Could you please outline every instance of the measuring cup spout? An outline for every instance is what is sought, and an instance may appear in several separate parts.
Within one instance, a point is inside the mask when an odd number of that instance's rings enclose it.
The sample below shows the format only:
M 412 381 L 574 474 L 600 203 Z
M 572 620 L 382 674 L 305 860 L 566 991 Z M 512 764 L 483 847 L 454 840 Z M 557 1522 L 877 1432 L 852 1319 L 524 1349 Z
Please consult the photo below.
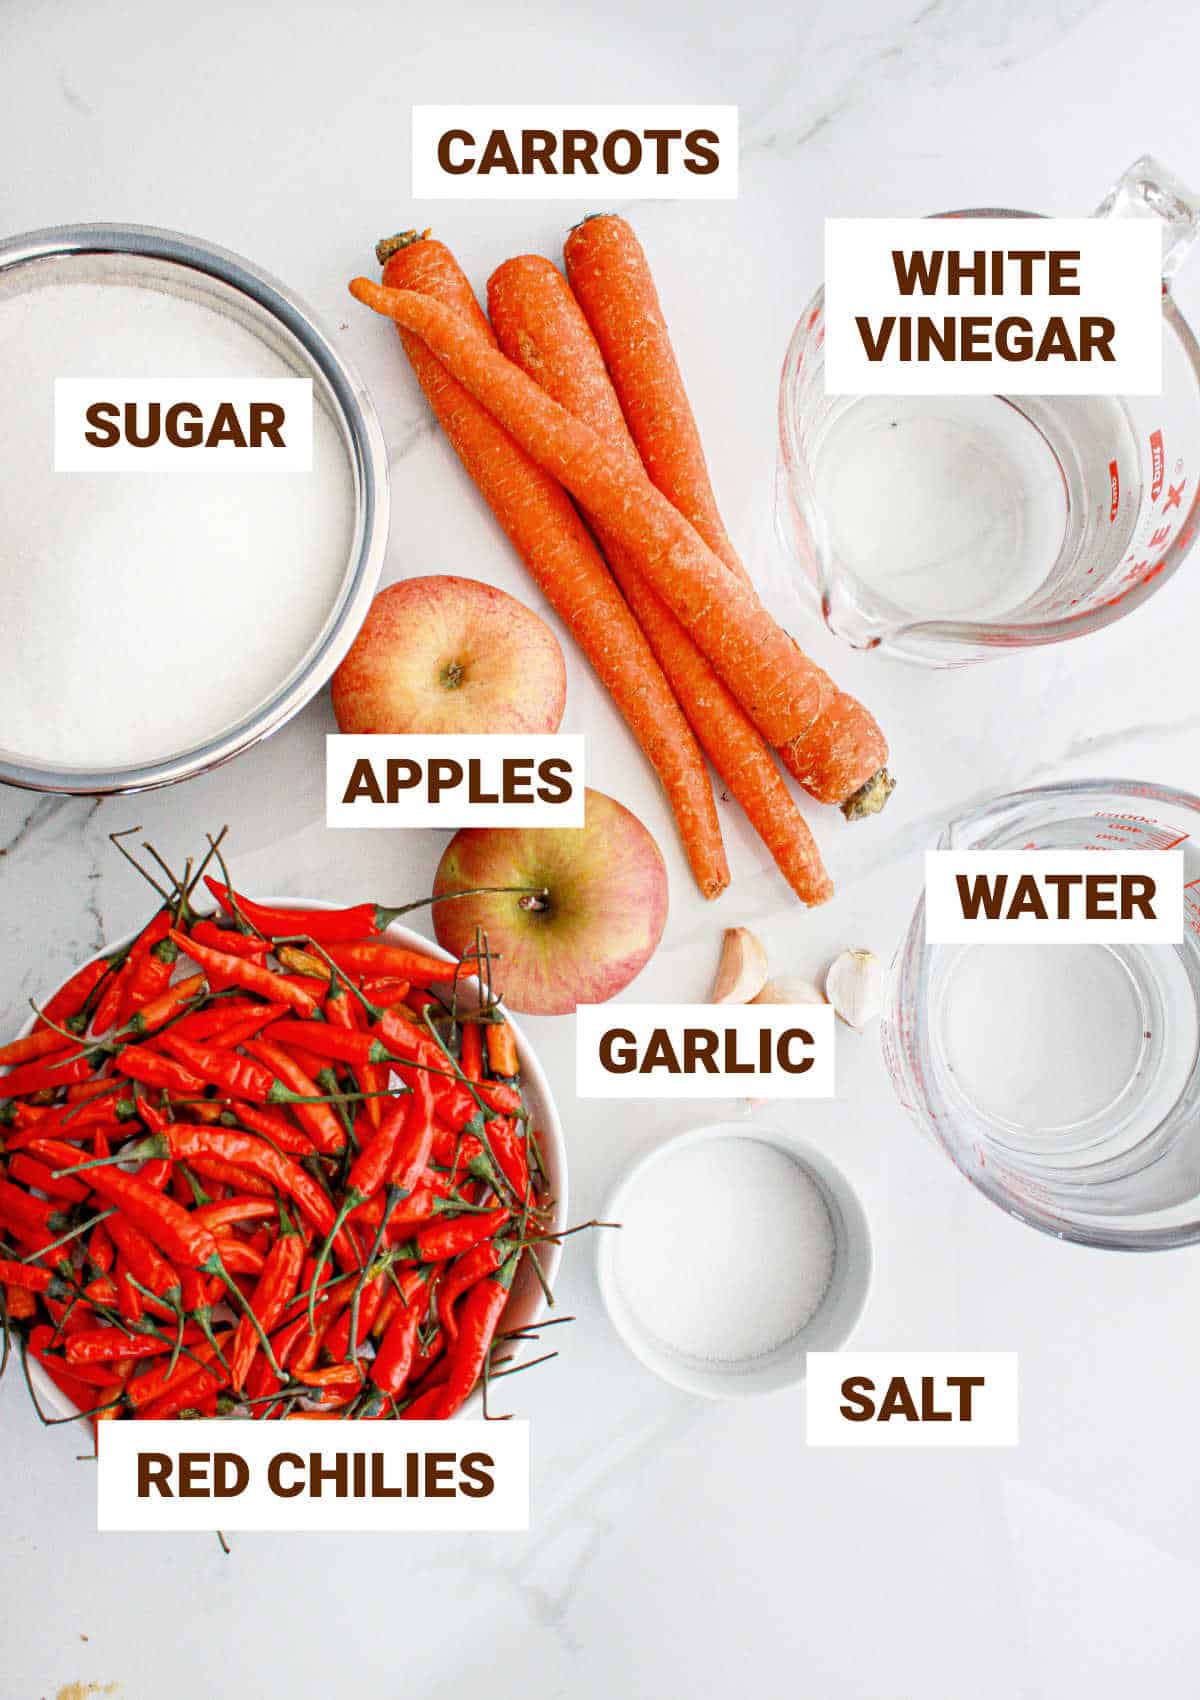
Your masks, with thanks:
M 1167 284 L 1175 276 L 1200 232 L 1200 197 L 1151 155 L 1143 155 L 1125 171 L 1097 208 L 1094 217 L 1156 218 L 1162 226 L 1163 244 L 1162 275 Z

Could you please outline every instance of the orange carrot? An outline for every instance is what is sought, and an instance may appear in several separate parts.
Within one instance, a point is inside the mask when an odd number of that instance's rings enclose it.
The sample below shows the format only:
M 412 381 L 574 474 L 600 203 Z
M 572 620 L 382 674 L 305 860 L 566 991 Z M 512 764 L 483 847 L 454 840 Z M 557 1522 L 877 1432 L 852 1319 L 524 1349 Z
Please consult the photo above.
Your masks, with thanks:
M 693 525 L 708 545 L 742 581 L 750 580 L 725 530 L 711 486 L 698 428 L 690 405 L 647 259 L 635 232 L 620 215 L 591 216 L 570 232 L 563 247 L 567 276 L 605 360 L 628 427 L 652 482 Z M 807 734 L 780 745 L 780 759 L 802 786 L 821 802 L 841 804 L 851 819 L 877 811 L 894 788 L 886 769 L 889 748 L 876 721 L 855 698 L 831 687 L 819 719 Z
M 646 256 L 631 226 L 617 214 L 591 215 L 568 234 L 563 251 L 569 284 L 599 345 L 630 432 L 649 477 L 736 575 L 748 583 L 749 577 L 725 529 L 715 499 L 700 438 Z
M 771 617 L 750 588 L 739 583 L 665 497 L 619 453 L 607 447 L 590 427 L 573 417 L 456 312 L 421 294 L 378 286 L 364 277 L 349 285 L 354 297 L 417 335 L 455 379 L 475 396 L 539 466 L 556 477 L 628 549 L 638 568 L 671 607 L 771 744 L 784 744 L 807 733 L 820 716 L 829 682 Z
M 896 783 L 888 771 L 888 743 L 874 718 L 856 698 L 838 689 L 825 705 L 817 724 L 806 734 L 779 749 L 779 756 L 785 767 L 810 794 L 820 802 L 840 805 L 847 818 L 852 820 L 876 813 L 884 806 Z
M 709 758 L 801 900 L 810 905 L 827 900 L 834 891 L 809 828 L 753 725 L 664 603 L 636 571 L 628 553 L 599 521 L 593 524 L 612 569 Z M 524 255 L 503 264 L 488 281 L 488 309 L 503 350 L 575 416 L 587 422 L 608 445 L 636 463 L 637 454 L 600 351 L 568 283 L 547 259 Z
M 606 687 L 663 784 L 696 880 L 705 898 L 717 897 L 728 883 L 729 873 L 710 783 L 700 748 L 652 653 L 571 502 L 557 481 L 538 467 L 410 329 L 400 328 L 404 346 L 424 391 L 449 440 L 542 591 L 560 615 Z M 498 361 L 490 328 L 458 263 L 442 243 L 430 239 L 397 240 L 379 247 L 387 284 L 405 284 L 408 299 L 469 341 L 478 341 Z M 361 286 L 389 299 L 398 292 L 360 281 Z

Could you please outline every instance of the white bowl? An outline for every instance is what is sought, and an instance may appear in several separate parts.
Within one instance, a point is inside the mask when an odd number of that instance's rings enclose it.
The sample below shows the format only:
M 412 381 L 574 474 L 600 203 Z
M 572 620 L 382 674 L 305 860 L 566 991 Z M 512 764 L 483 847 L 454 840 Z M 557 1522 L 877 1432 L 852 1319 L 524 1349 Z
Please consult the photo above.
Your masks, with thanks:
M 764 1394 L 795 1385 L 804 1379 L 808 1351 L 835 1351 L 845 1344 L 859 1320 L 870 1284 L 872 1261 L 868 1223 L 860 1202 L 843 1175 L 823 1152 L 779 1129 L 742 1122 L 701 1127 L 668 1140 L 633 1164 L 609 1198 L 603 1219 L 620 1224 L 624 1207 L 647 1170 L 687 1146 L 709 1141 L 734 1139 L 771 1145 L 799 1166 L 817 1187 L 828 1210 L 834 1237 L 833 1265 L 827 1290 L 812 1317 L 795 1335 L 770 1352 L 733 1363 L 718 1363 L 669 1348 L 645 1326 L 621 1290 L 616 1273 L 618 1231 L 600 1236 L 596 1259 L 600 1288 L 611 1322 L 628 1348 L 648 1368 L 671 1384 L 704 1397 L 723 1398 Z M 679 1247 L 679 1258 L 699 1260 L 706 1255 L 706 1243 L 719 1228 L 719 1206 L 714 1204 L 713 1216 L 697 1226 L 695 1245 Z
M 524 1095 L 540 1145 L 553 1212 L 548 1231 L 559 1232 L 566 1226 L 568 1183 L 565 1141 L 554 1098 L 543 1070 L 517 1022 L 508 1016 L 517 1046 Z M 502 1329 L 532 1328 L 549 1314 L 544 1294 L 527 1257 L 523 1260 L 500 1325 Z M 32 1358 L 27 1365 L 40 1403 L 59 1417 L 75 1415 L 76 1408 Z M 396 922 L 385 933 L 387 940 L 451 962 L 455 959 L 442 947 Z M 286 896 L 267 896 L 256 900 L 275 907 L 326 911 L 340 906 L 334 903 Z M 546 1243 L 539 1251 L 548 1286 L 553 1287 L 562 1256 L 562 1244 Z M 129 946 L 141 928 L 103 946 L 89 961 Z M 480 1414 L 483 1396 L 478 1390 L 458 1414 L 472 1417 Z M 516 1345 L 514 1364 L 543 1350 L 534 1344 Z M 470 998 L 476 983 L 460 981 L 460 996 Z M 22 1035 L 33 1029 L 34 1016 L 22 1028 Z M 40 989 L 47 998 L 54 987 Z M 0 1074 L 0 1097 L 3 1093 L 3 1078 Z

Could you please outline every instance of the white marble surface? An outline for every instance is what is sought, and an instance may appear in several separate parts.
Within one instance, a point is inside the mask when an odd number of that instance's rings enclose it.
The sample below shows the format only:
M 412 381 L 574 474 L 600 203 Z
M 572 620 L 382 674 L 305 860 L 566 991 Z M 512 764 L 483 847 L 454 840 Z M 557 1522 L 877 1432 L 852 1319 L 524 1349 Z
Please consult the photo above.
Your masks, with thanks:
M 226 1687 L 270 1698 L 367 1692 L 383 1696 L 836 1695 L 1032 1700 L 1198 1692 L 1196 1410 L 1200 1397 L 1200 1251 L 1137 1259 L 1089 1253 L 1037 1237 L 980 1200 L 914 1132 L 893 1100 L 873 1036 L 840 1045 L 840 1101 L 787 1112 L 855 1181 L 874 1222 L 878 1272 L 858 1338 L 865 1347 L 1017 1348 L 1023 1373 L 1023 1441 L 1012 1453 L 805 1452 L 800 1393 L 733 1405 L 702 1404 L 660 1385 L 624 1353 L 602 1315 L 587 1247 L 569 1255 L 560 1297 L 580 1318 L 555 1365 L 512 1385 L 534 1422 L 534 1525 L 528 1537 L 237 1538 L 231 1559 L 209 1537 L 99 1536 L 78 1435 L 38 1429 L 12 1376 L 1 1393 L 0 1700 L 40 1700 L 69 1682 L 111 1683 L 118 1700 L 198 1700 Z M 635 219 L 655 263 L 730 522 L 759 576 L 790 611 L 768 525 L 775 381 L 789 329 L 817 276 L 823 215 L 912 213 L 974 203 L 1086 212 L 1127 162 L 1147 148 L 1200 182 L 1194 87 L 1200 20 L 1187 0 L 1092 5 L 1088 0 L 951 0 L 725 7 L 703 0 L 550 6 L 212 1 L 205 6 L 10 0 L 0 9 L 0 220 L 6 232 L 77 219 L 130 219 L 188 230 L 250 255 L 303 292 L 335 326 L 375 392 L 393 454 L 394 524 L 386 576 L 444 570 L 484 576 L 539 603 L 430 422 L 385 325 L 352 308 L 343 287 L 383 231 L 435 221 L 476 278 L 522 246 L 551 254 L 582 205 L 414 207 L 408 201 L 407 113 L 411 100 L 737 100 L 743 116 L 742 197 L 732 205 L 641 205 Z M 665 846 L 673 885 L 668 936 L 636 996 L 703 997 L 722 923 L 765 923 L 778 961 L 808 974 L 847 942 L 891 953 L 916 895 L 922 848 L 962 802 L 1031 781 L 1108 773 L 1196 786 L 1199 556 L 1143 612 L 1087 642 L 956 675 L 925 675 L 884 660 L 839 654 L 805 615 L 797 629 L 886 722 L 902 784 L 883 820 L 854 828 L 816 820 L 840 893 L 826 912 L 800 913 L 741 824 L 728 822 L 734 889 L 712 909 L 692 893 L 660 798 L 614 714 L 574 654 L 566 729 L 587 731 L 592 781 L 633 807 Z M 0 796 L 3 1025 L 19 1020 L 28 994 L 139 917 L 142 894 L 105 834 L 140 821 L 170 856 L 229 820 L 237 868 L 250 888 L 389 900 L 426 886 L 442 843 L 435 833 L 329 834 L 321 824 L 323 699 L 268 745 L 190 786 L 123 803 Z M 632 1156 L 700 1115 L 688 1106 L 623 1110 L 573 1103 L 571 1023 L 530 1023 L 567 1111 L 576 1212 L 591 1213 Z

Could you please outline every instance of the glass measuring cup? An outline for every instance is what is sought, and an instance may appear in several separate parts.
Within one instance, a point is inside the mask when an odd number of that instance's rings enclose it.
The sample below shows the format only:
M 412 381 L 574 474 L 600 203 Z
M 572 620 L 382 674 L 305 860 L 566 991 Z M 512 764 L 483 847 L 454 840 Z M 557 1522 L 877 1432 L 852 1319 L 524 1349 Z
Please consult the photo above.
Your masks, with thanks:
M 1180 849 L 1184 855 L 1185 941 L 1181 946 L 1076 944 L 932 945 L 926 939 L 923 899 L 893 963 L 883 1027 L 884 1054 L 896 1091 L 908 1110 L 976 1187 L 1017 1218 L 1059 1237 L 1094 1246 L 1139 1250 L 1166 1248 L 1200 1241 L 1200 797 L 1126 781 L 1098 781 L 1032 789 L 989 802 L 949 824 L 937 844 L 942 849 Z
M 1168 285 L 1200 228 L 1200 200 L 1148 156 L 1132 165 L 1097 210 L 1096 217 L 1156 217 L 1163 225 L 1163 392 L 1155 397 L 826 397 L 824 383 L 824 291 L 817 291 L 794 333 L 786 355 L 780 389 L 776 516 L 778 529 L 831 631 L 858 648 L 880 647 L 932 666 L 960 665 L 1007 650 L 1084 635 L 1133 610 L 1178 567 L 1200 524 L 1200 349 Z M 982 208 L 949 217 L 1027 218 L 1038 215 Z

